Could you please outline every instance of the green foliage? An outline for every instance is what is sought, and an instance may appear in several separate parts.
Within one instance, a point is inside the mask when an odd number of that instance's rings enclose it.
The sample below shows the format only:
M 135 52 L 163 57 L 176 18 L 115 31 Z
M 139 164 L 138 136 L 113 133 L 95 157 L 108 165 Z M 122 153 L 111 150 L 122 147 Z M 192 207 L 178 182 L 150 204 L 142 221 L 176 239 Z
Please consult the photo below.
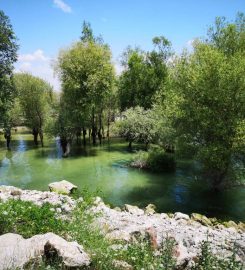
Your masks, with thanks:
M 12 77 L 13 65 L 17 60 L 17 51 L 18 49 L 17 40 L 11 25 L 9 18 L 5 15 L 3 11 L 0 10 L 0 125 L 4 127 L 9 129 L 11 125 L 9 115 L 9 111 L 12 106 L 13 101 L 15 96 L 15 89 L 13 83 Z
M 234 270 L 242 270 L 243 268 L 242 262 L 240 262 L 236 260 L 236 254 L 237 250 L 234 247 L 233 252 L 231 256 L 223 259 L 219 259 L 215 256 L 211 250 L 209 241 L 204 241 L 201 246 L 201 254 L 198 262 L 194 269 L 199 270 L 210 270 L 214 269 L 227 270 L 227 269 Z
M 151 52 L 145 52 L 138 49 L 127 48 L 123 55 L 122 63 L 124 67 L 124 70 L 119 79 L 119 92 L 118 90 L 120 107 L 121 111 L 134 107 L 139 106 L 148 109 L 152 107 L 152 105 L 155 93 L 161 89 L 166 79 L 167 75 L 167 61 L 171 55 L 171 44 L 166 38 L 162 37 L 156 37 L 152 40 L 156 48 Z
M 151 171 L 155 172 L 171 172 L 175 170 L 176 165 L 173 154 L 169 154 L 159 147 L 151 147 L 149 151 L 148 152 L 140 151 L 137 154 L 134 158 L 130 165 L 133 167 L 147 169 L 153 170 Z
M 18 47 L 17 43 L 17 39 L 15 35 L 11 24 L 9 19 L 4 13 L 1 9 L 0 12 L 0 78 L 4 75 L 12 75 L 13 65 L 17 60 L 17 51 Z
M 51 206 L 49 204 L 45 204 L 40 207 L 30 202 L 26 202 L 18 200 L 9 200 L 6 202 L 0 202 L 0 234 L 9 233 L 9 232 L 14 233 L 21 234 L 23 237 L 28 238 L 34 235 L 39 234 L 50 232 L 53 232 L 58 234 L 62 234 L 66 227 L 66 222 L 61 220 L 57 218 L 55 212 L 51 210 Z
M 60 107 L 60 113 L 57 120 L 57 135 L 62 135 L 59 133 L 66 133 L 66 129 L 70 133 L 75 133 L 83 128 L 93 128 L 93 133 L 95 136 L 98 128 L 101 133 L 103 111 L 105 108 L 111 95 L 114 83 L 114 69 L 112 63 L 110 50 L 108 46 L 86 38 L 84 41 L 73 44 L 69 49 L 61 51 L 58 58 L 57 66 L 57 70 L 60 76 L 62 83 L 62 91 Z M 90 28 L 85 31 L 90 32 Z
M 16 88 L 18 92 L 18 96 L 19 102 L 23 111 L 23 114 L 26 120 L 25 124 L 31 128 L 43 128 L 44 124 L 50 110 L 50 106 L 52 102 L 53 95 L 51 86 L 43 80 L 37 77 L 32 76 L 31 74 L 25 73 L 18 73 L 20 74 L 15 74 L 14 79 Z
M 117 122 L 116 125 L 117 130 L 121 137 L 124 137 L 129 143 L 136 142 L 143 143 L 147 146 L 154 141 L 157 132 L 155 129 L 155 120 L 151 110 L 145 110 L 141 107 L 137 107 L 135 108 L 131 108 L 121 114 L 123 119 Z
M 211 179 L 214 186 L 219 187 L 223 182 L 229 173 L 231 168 L 231 160 L 234 155 L 244 148 L 244 140 L 241 140 L 242 135 L 240 129 L 245 117 L 245 83 L 243 76 L 245 69 L 245 63 L 243 55 L 239 53 L 232 55 L 227 55 L 222 51 L 215 47 L 201 42 L 196 42 L 194 48 L 194 52 L 190 54 L 184 53 L 176 62 L 172 71 L 170 84 L 171 90 L 165 99 L 163 112 L 163 116 L 169 120 L 176 132 L 175 132 L 179 142 L 179 146 L 184 145 L 185 149 L 190 148 L 202 162 L 205 172 Z M 166 103 L 175 105 L 170 107 Z
M 176 166 L 173 154 L 169 154 L 164 151 L 163 149 L 159 148 L 151 148 L 148 155 L 148 160 L 147 162 L 150 169 L 155 172 L 171 172 L 175 170 L 175 166 Z
M 168 236 L 164 242 L 162 242 L 160 251 L 162 255 L 161 256 L 161 265 L 162 269 L 166 270 L 170 270 L 175 269 L 176 265 L 176 260 L 173 255 L 174 253 L 174 247 L 176 243 L 175 240 L 169 237 Z

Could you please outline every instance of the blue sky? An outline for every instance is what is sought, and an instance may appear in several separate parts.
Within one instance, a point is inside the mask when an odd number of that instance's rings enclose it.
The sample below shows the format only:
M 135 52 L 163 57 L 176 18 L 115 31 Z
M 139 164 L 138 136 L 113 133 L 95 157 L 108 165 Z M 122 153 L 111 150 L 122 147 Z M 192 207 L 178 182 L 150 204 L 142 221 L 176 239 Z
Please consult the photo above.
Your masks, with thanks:
M 234 19 L 235 15 L 239 11 L 245 12 L 245 0 L 149 0 L 38 0 L 0 0 L 0 8 L 9 16 L 15 32 L 19 40 L 20 47 L 19 52 L 19 60 L 15 67 L 17 71 L 27 71 L 44 78 L 50 82 L 57 91 L 60 88 L 58 79 L 53 76 L 53 72 L 51 64 L 57 55 L 60 49 L 68 46 L 79 38 L 81 31 L 82 22 L 85 20 L 90 22 L 96 35 L 101 34 L 106 42 L 110 45 L 117 71 L 120 71 L 118 60 L 120 55 L 125 48 L 129 45 L 133 46 L 138 45 L 143 49 L 149 50 L 153 47 L 151 41 L 154 36 L 163 35 L 169 39 L 172 43 L 175 51 L 180 52 L 183 47 L 188 47 L 191 40 L 197 37 L 205 36 L 208 26 L 212 24 L 216 16 L 225 16 L 230 20 Z

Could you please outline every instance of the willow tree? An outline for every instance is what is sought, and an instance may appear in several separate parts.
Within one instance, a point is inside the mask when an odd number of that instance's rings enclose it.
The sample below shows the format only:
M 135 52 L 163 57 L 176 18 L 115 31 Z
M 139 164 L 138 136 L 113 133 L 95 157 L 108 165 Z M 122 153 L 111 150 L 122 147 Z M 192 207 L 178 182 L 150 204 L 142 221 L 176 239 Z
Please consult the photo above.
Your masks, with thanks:
M 14 75 L 14 80 L 18 95 L 18 97 L 23 113 L 25 120 L 25 125 L 32 129 L 32 133 L 34 137 L 34 141 L 35 145 L 38 145 L 38 135 L 42 146 L 43 146 L 43 129 L 46 121 L 51 111 L 52 97 L 53 96 L 52 92 L 52 88 L 47 82 L 40 78 L 32 76 L 31 74 L 25 73 L 20 73 Z
M 15 90 L 12 79 L 13 65 L 17 60 L 17 48 L 18 50 L 17 40 L 15 35 L 11 24 L 8 17 L 4 13 L 4 12 L 0 10 L 0 124 L 4 127 L 5 131 L 5 137 L 7 141 L 7 147 L 9 148 L 10 141 L 11 135 L 11 123 L 9 115 L 10 110 L 12 106 L 15 95 Z
M 106 101 L 112 89 L 114 78 L 114 69 L 112 63 L 110 50 L 108 46 L 89 39 L 85 39 L 72 45 L 69 49 L 61 51 L 58 58 L 57 68 L 62 84 L 62 102 L 66 103 L 66 110 L 70 110 L 65 114 L 69 115 L 69 119 L 73 122 L 73 127 L 79 129 L 91 128 L 92 132 L 93 144 L 96 144 L 96 136 L 98 135 L 101 144 L 102 134 L 102 115 L 106 105 Z
M 202 163 L 205 174 L 211 181 L 214 188 L 218 190 L 225 182 L 225 180 L 235 178 L 232 173 L 233 163 L 238 161 L 245 146 L 244 133 L 245 135 L 245 79 L 244 81 L 245 67 L 244 48 L 235 45 L 241 42 L 240 38 L 245 36 L 244 28 L 229 24 L 224 26 L 219 31 L 220 38 L 216 34 L 216 39 L 211 41 L 196 41 L 193 52 L 191 53 L 184 53 L 175 64 L 173 71 L 170 86 L 170 90 L 166 103 L 175 104 L 170 112 L 165 110 L 164 114 L 169 116 L 177 133 L 178 140 L 183 146 L 191 148 L 196 156 Z M 236 29 L 237 33 L 230 35 L 222 33 L 230 33 L 230 29 Z M 171 108 L 167 104 L 165 108 Z M 219 43 L 214 40 L 218 39 Z

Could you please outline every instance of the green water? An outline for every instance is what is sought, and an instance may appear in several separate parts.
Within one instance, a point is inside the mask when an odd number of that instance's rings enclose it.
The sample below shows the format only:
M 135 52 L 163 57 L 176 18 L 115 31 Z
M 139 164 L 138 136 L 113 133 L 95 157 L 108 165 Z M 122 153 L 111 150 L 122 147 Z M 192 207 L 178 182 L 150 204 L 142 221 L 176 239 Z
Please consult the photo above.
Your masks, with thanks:
M 224 191 L 220 193 L 214 193 L 209 190 L 204 182 L 199 180 L 199 176 L 194 162 L 186 161 L 178 162 L 176 173 L 155 174 L 135 169 L 125 167 L 127 161 L 131 159 L 134 154 L 128 151 L 125 143 L 119 140 L 115 140 L 110 144 L 106 143 L 102 146 L 82 148 L 73 148 L 70 158 L 62 159 L 61 152 L 58 141 L 53 140 L 45 141 L 45 148 L 33 146 L 32 135 L 24 134 L 15 134 L 12 136 L 11 151 L 5 150 L 5 143 L 3 138 L 1 138 L 0 145 L 0 185 L 11 185 L 27 189 L 48 190 L 48 183 L 65 179 L 75 184 L 80 188 L 87 188 L 93 191 L 100 190 L 104 201 L 114 206 L 120 206 L 125 203 L 134 204 L 143 207 L 150 203 L 156 204 L 158 212 L 174 212 L 179 211 L 187 213 L 198 212 L 212 217 L 214 216 L 222 219 L 245 220 L 245 189 L 240 187 Z

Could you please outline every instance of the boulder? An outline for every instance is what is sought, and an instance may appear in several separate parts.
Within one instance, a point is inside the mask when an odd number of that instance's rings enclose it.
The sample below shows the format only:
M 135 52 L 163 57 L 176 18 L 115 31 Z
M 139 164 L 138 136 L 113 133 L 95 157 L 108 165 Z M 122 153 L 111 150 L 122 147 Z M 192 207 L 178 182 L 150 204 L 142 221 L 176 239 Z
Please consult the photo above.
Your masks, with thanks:
M 13 269 L 22 269 L 27 266 L 35 265 L 41 262 L 43 257 L 51 263 L 55 259 L 60 261 L 63 267 L 67 269 L 76 267 L 74 268 L 82 269 L 89 266 L 91 262 L 90 257 L 83 251 L 83 247 L 75 242 L 68 242 L 62 238 L 52 233 L 48 233 L 43 235 L 37 235 L 32 237 L 28 239 L 25 239 L 21 236 L 16 234 L 8 233 L 0 236 L 0 270 Z
M 191 216 L 191 217 L 193 220 L 198 222 L 205 226 L 212 226 L 212 222 L 204 215 L 199 214 L 197 213 L 193 213 Z
M 187 214 L 184 214 L 180 212 L 176 212 L 174 215 L 174 219 L 177 220 L 182 220 L 180 219 L 188 221 L 190 218 Z
M 69 182 L 65 180 L 62 180 L 62 181 L 50 183 L 49 186 L 50 191 L 53 192 L 51 191 L 62 194 L 68 194 L 66 195 L 73 193 L 77 188 L 78 187 Z
M 225 222 L 224 221 L 223 225 L 228 228 L 233 228 L 238 229 L 238 225 L 233 221 L 229 220 L 231 221 Z
M 134 206 L 127 204 L 124 205 L 124 210 L 130 213 L 131 214 L 139 216 L 139 215 L 143 215 L 144 213 L 144 211 L 138 207 L 136 206 Z
M 154 204 L 150 204 L 146 206 L 145 209 L 145 213 L 149 215 L 153 215 L 155 213 L 156 207 Z

